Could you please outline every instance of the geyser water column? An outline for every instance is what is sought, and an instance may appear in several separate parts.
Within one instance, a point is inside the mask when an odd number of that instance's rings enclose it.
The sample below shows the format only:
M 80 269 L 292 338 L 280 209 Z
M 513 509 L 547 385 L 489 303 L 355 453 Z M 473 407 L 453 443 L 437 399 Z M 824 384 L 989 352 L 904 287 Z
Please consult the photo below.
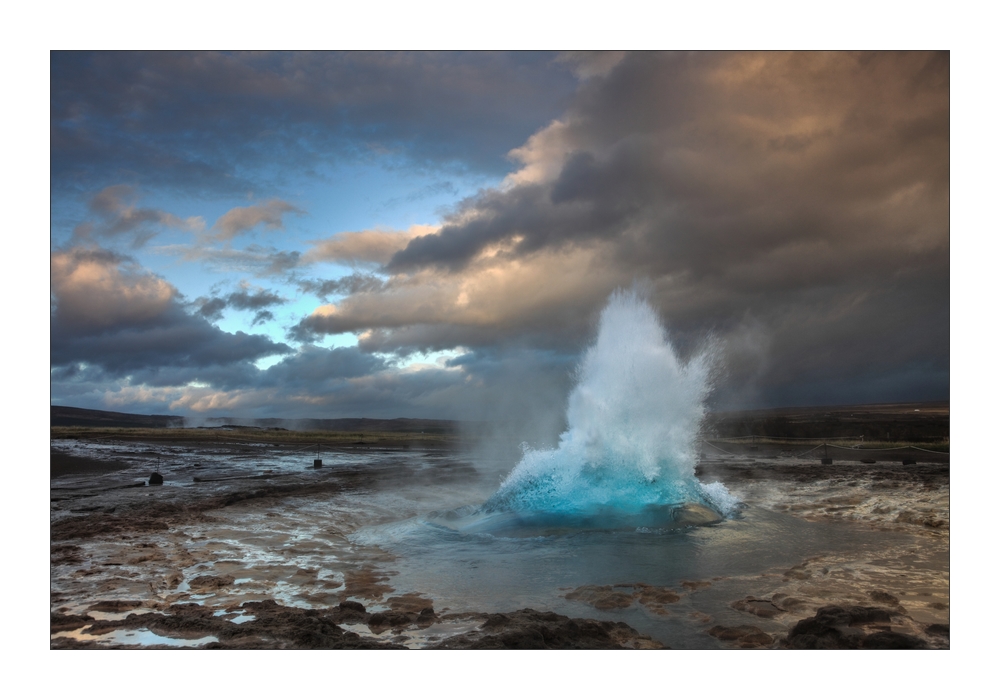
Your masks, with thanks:
M 577 369 L 577 384 L 570 394 L 567 412 L 568 430 L 562 434 L 557 448 L 548 450 L 525 449 L 524 456 L 484 505 L 480 512 L 561 515 L 571 519 L 582 517 L 595 525 L 608 520 L 642 524 L 651 515 L 660 521 L 685 504 L 708 507 L 722 515 L 730 514 L 738 503 L 721 483 L 702 485 L 694 475 L 699 427 L 704 417 L 714 355 L 710 349 L 684 363 L 678 358 L 654 309 L 637 290 L 613 292 L 601 316 L 596 342 L 588 349 Z

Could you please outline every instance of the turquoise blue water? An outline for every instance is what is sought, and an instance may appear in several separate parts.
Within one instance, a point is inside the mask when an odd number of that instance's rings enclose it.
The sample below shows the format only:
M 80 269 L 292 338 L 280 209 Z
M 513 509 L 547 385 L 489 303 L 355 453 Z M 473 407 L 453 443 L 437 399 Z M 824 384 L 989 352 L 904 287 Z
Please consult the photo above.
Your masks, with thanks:
M 619 291 L 612 295 L 600 319 L 597 337 L 582 359 L 566 413 L 567 430 L 560 436 L 558 447 L 550 450 L 524 449 L 524 456 L 482 508 L 487 512 L 505 511 L 562 514 L 575 518 L 612 518 L 625 514 L 658 523 L 669 511 L 666 507 L 695 502 L 712 508 L 724 516 L 733 513 L 738 503 L 721 484 L 704 485 L 694 475 L 698 431 L 705 414 L 704 402 L 711 387 L 710 378 L 716 357 L 711 348 L 684 362 L 678 357 L 652 306 L 635 291 Z

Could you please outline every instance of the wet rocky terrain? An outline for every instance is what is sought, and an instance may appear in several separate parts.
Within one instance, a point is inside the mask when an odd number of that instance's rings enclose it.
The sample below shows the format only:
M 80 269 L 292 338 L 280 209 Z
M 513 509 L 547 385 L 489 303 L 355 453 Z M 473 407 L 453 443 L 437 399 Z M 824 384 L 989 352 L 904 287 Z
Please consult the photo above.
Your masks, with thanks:
M 697 473 L 704 483 L 720 480 L 747 505 L 746 516 L 729 531 L 712 525 L 682 536 L 733 539 L 759 532 L 773 550 L 787 546 L 787 523 L 800 523 L 827 537 L 822 544 L 788 544 L 788 555 L 743 568 L 710 561 L 712 548 L 696 549 L 701 564 L 685 574 L 622 580 L 613 568 L 580 578 L 544 579 L 550 563 L 522 578 L 528 592 L 518 598 L 504 582 L 496 594 L 450 595 L 455 586 L 419 570 L 421 559 L 433 570 L 438 550 L 405 549 L 397 524 L 458 503 L 476 503 L 495 486 L 496 477 L 454 449 L 350 446 L 325 449 L 319 469 L 310 450 L 265 442 L 156 443 L 128 440 L 57 439 L 52 442 L 50 522 L 51 648 L 536 648 L 621 648 L 864 649 L 949 648 L 949 465 L 944 462 L 903 465 L 897 460 L 820 462 L 779 455 L 705 454 Z M 477 554 L 462 560 L 471 544 L 445 545 L 462 577 L 490 564 Z M 505 543 L 509 551 L 550 557 L 537 543 Z M 663 543 L 676 543 L 678 536 L 666 534 Z M 650 535 L 640 546 L 655 547 Z

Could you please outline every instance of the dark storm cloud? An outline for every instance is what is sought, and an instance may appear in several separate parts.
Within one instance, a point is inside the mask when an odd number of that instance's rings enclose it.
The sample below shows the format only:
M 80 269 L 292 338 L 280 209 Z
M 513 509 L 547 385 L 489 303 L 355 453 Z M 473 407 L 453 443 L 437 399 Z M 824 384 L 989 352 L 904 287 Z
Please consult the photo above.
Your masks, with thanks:
M 589 238 L 616 235 L 620 218 L 609 218 L 606 211 L 599 211 L 589 203 L 571 204 L 557 208 L 551 204 L 548 187 L 526 184 L 511 191 L 487 191 L 465 203 L 466 210 L 474 210 L 476 215 L 462 223 L 445 225 L 440 232 L 417 237 L 403 250 L 395 253 L 386 268 L 389 272 L 399 272 L 427 266 L 435 266 L 457 271 L 487 246 L 517 236 L 525 236 L 517 245 L 517 253 L 526 253 L 547 246 L 558 246 L 569 241 L 580 242 Z
M 523 416 L 545 414 L 546 437 L 561 420 L 560 409 L 570 379 L 562 364 L 545 355 L 528 351 L 523 356 L 513 352 L 504 358 L 482 359 L 476 363 L 469 359 L 463 370 L 429 367 L 414 371 L 399 371 L 354 348 L 327 350 L 316 348 L 314 358 L 307 351 L 302 358 L 291 357 L 269 369 L 261 390 L 268 390 L 270 381 L 279 392 L 280 407 L 284 414 L 342 416 L 443 418 L 465 420 L 481 420 L 508 416 L 508 411 L 520 408 Z M 312 405 L 297 407 L 292 399 L 298 391 L 309 397 Z M 345 368 L 354 368 L 354 375 L 344 373 Z M 554 406 L 554 422 L 547 417 Z M 532 436 L 524 432 L 518 442 Z
M 193 382 L 212 386 L 219 390 L 232 390 L 251 386 L 259 379 L 261 372 L 251 361 L 220 364 L 208 364 L 201 366 L 170 365 L 129 368 L 125 373 L 114 367 L 109 368 L 83 363 L 74 363 L 54 368 L 51 374 L 53 384 L 59 388 L 59 393 L 85 393 L 92 388 L 129 386 L 153 389 L 184 387 Z
M 70 331 L 58 323 L 53 323 L 51 341 L 51 361 L 54 366 L 75 362 L 83 362 L 102 367 L 112 373 L 122 376 L 151 367 L 200 367 L 256 360 L 271 355 L 288 353 L 292 349 L 282 343 L 276 343 L 261 335 L 252 335 L 239 331 L 235 333 L 224 332 L 203 319 L 186 314 L 179 307 L 172 307 L 147 323 L 112 328 L 91 334 Z
M 326 349 L 307 345 L 263 371 L 250 364 L 212 365 L 200 368 L 170 366 L 139 368 L 124 379 L 100 367 L 62 367 L 52 370 L 52 401 L 82 407 L 150 412 L 259 417 L 275 416 L 290 417 L 422 417 L 469 418 L 483 397 L 481 383 L 468 381 L 462 372 L 444 369 L 429 369 L 418 372 L 397 372 L 382 359 L 353 348 Z M 112 404 L 108 402 L 107 391 L 114 391 Z
M 820 241 L 834 243 L 851 255 L 872 235 L 898 248 L 898 237 L 929 237 L 939 247 L 947 215 L 949 102 L 947 54 L 718 54 L 670 55 L 656 53 L 630 55 L 604 80 L 589 82 L 564 120 L 565 128 L 551 130 L 570 146 L 558 160 L 558 177 L 499 191 L 488 191 L 466 203 L 439 232 L 416 238 L 389 262 L 390 271 L 430 265 L 458 269 L 489 244 L 519 236 L 517 251 L 631 234 L 637 245 L 622 250 L 628 263 L 652 259 L 656 271 L 724 269 L 746 256 L 761 257 L 788 245 Z
M 373 274 L 356 273 L 350 275 L 330 280 L 300 280 L 296 283 L 302 291 L 313 295 L 325 301 L 331 296 L 344 294 L 351 295 L 366 292 L 374 292 L 382 290 L 386 284 L 383 279 Z
M 244 283 L 244 287 L 239 290 L 223 297 L 198 298 L 195 302 L 198 313 L 209 320 L 218 320 L 222 318 L 222 312 L 229 307 L 240 310 L 248 310 L 257 312 L 251 325 L 255 325 L 266 320 L 274 320 L 274 315 L 266 309 L 269 307 L 286 303 L 285 299 L 273 291 L 261 289 L 252 292 Z
M 260 290 L 253 292 L 244 289 L 227 296 L 227 301 L 232 307 L 243 310 L 260 310 L 268 307 L 285 303 L 285 299 L 279 295 L 269 290 Z
M 130 384 L 159 388 L 166 387 L 183 387 L 193 382 L 209 386 L 216 391 L 250 391 L 277 387 L 284 393 L 300 393 L 307 390 L 319 395 L 328 390 L 326 383 L 367 376 L 387 368 L 385 360 L 353 348 L 338 348 L 328 349 L 305 344 L 299 351 L 289 353 L 279 362 L 263 370 L 248 362 L 210 362 L 200 365 L 164 365 L 130 368 L 127 374 Z M 84 365 L 73 363 L 52 370 L 53 381 L 96 385 L 121 379 L 125 376 L 117 368 L 107 369 L 98 365 Z
M 949 63 L 947 53 L 706 53 L 684 54 L 642 53 L 626 56 L 603 77 L 590 78 L 564 116 L 514 152 L 525 166 L 502 188 L 483 192 L 459 205 L 438 231 L 414 238 L 388 261 L 385 270 L 402 279 L 433 271 L 447 279 L 476 280 L 485 255 L 527 265 L 544 251 L 593 250 L 613 274 L 593 282 L 599 297 L 637 277 L 651 280 L 655 301 L 682 346 L 713 332 L 733 348 L 744 345 L 747 319 L 763 340 L 756 361 L 732 359 L 731 384 L 756 393 L 755 402 L 825 401 L 821 395 L 841 377 L 837 396 L 872 397 L 872 376 L 886 396 L 939 397 L 947 388 L 949 275 Z M 334 313 L 314 314 L 301 323 L 316 333 L 372 326 L 366 346 L 391 344 L 390 339 L 424 334 L 423 343 L 474 345 L 482 329 L 474 325 L 379 323 L 396 299 L 387 295 L 383 309 L 346 300 Z M 509 333 L 525 332 L 524 318 L 510 322 Z
M 175 288 L 164 280 L 143 270 L 130 258 L 102 249 L 69 248 L 54 251 L 52 257 L 53 306 L 51 328 L 51 364 L 55 369 L 80 364 L 98 367 L 110 376 L 123 377 L 133 372 L 165 367 L 200 368 L 249 362 L 266 356 L 291 352 L 291 348 L 260 335 L 224 332 L 202 317 L 186 313 Z M 244 301 L 253 303 L 253 294 Z
M 135 248 L 140 247 L 164 228 L 173 228 L 191 231 L 199 231 L 203 226 L 203 221 L 199 218 L 182 219 L 168 212 L 151 208 L 138 207 L 139 193 L 134 187 L 124 184 L 107 186 L 92 196 L 88 204 L 89 211 L 97 217 L 97 221 L 87 221 L 75 227 L 73 239 L 77 242 L 85 242 L 97 237 L 109 239 L 131 237 L 131 245 Z
M 261 310 L 256 313 L 251 323 L 251 326 L 255 326 L 266 322 L 275 320 L 275 316 L 271 311 L 265 310 Z
M 250 361 L 271 355 L 288 353 L 292 350 L 284 343 L 275 343 L 264 336 L 247 334 L 241 331 L 230 333 L 222 331 L 205 320 L 184 313 L 181 309 L 174 306 L 146 324 L 116 327 L 91 334 L 69 331 L 57 322 L 52 324 L 51 361 L 54 366 L 75 362 L 83 362 L 99 366 L 120 376 L 150 367 L 188 366 L 195 367 Z
M 395 153 L 414 164 L 458 163 L 461 167 L 503 174 L 509 167 L 504 154 L 560 112 L 577 83 L 568 67 L 556 62 L 554 54 L 473 52 L 461 53 L 312 52 L 308 53 L 54 52 L 51 59 L 51 126 L 52 180 L 60 186 L 102 179 L 121 180 L 124 173 L 141 173 L 145 184 L 244 193 L 267 174 L 250 175 L 256 166 L 293 165 L 300 171 L 338 158 L 364 156 L 366 151 Z
M 598 267 L 601 261 L 576 261 L 549 256 L 508 270 L 504 260 L 463 276 L 441 276 L 437 274 L 392 277 L 379 286 L 358 292 L 318 309 L 290 329 L 290 338 L 309 339 L 326 334 L 357 332 L 359 347 L 371 352 L 384 352 L 405 355 L 415 352 L 433 352 L 461 347 L 482 349 L 525 345 L 554 350 L 579 349 L 589 336 L 605 294 L 601 288 L 604 272 L 587 268 L 592 263 Z
M 202 316 L 209 320 L 215 321 L 220 320 L 223 316 L 223 312 L 228 305 L 227 300 L 220 297 L 212 297 L 201 302 L 199 306 L 198 311 Z
M 102 393 L 120 384 L 120 400 L 147 410 L 231 414 L 520 419 L 517 435 L 557 433 L 574 365 L 594 333 L 596 317 L 611 291 L 643 279 L 682 357 L 717 342 L 725 368 L 712 401 L 724 408 L 946 398 L 949 388 L 949 59 L 947 53 L 771 53 L 564 55 L 554 75 L 550 56 L 430 54 L 54 54 L 52 73 L 52 187 L 76 187 L 86 176 L 121 183 L 130 168 L 149 183 L 241 192 L 255 187 L 246 172 L 273 177 L 291 163 L 302 173 L 328 159 L 363 157 L 365 151 L 393 154 L 406 166 L 455 163 L 497 173 L 507 150 L 523 166 L 500 185 L 456 204 L 438 227 L 339 232 L 301 253 L 261 247 L 176 246 L 176 251 L 213 269 L 281 279 L 327 302 L 290 329 L 288 337 L 306 344 L 299 352 L 258 335 L 224 333 L 210 323 L 228 307 L 254 312 L 253 324 L 263 323 L 281 298 L 269 290 L 242 290 L 182 306 L 173 287 L 126 258 L 89 245 L 99 237 L 141 237 L 168 226 L 197 225 L 136 204 L 133 190 L 109 188 L 91 201 L 92 220 L 78 229 L 79 248 L 53 253 L 53 393 L 99 407 Z M 279 226 L 292 211 L 284 200 L 271 200 L 219 218 L 216 241 L 262 226 Z M 402 371 L 386 358 L 440 351 L 461 353 L 443 366 Z M 332 280 L 299 278 L 296 268 L 321 261 L 368 270 Z M 358 347 L 329 350 L 308 345 L 326 334 L 358 333 Z M 558 109 L 570 71 L 583 80 L 571 102 Z M 285 357 L 263 371 L 252 362 L 270 354 Z
M 387 368 L 385 360 L 354 348 L 336 348 L 328 349 L 305 344 L 298 352 L 283 359 L 263 372 L 259 386 L 279 386 L 286 389 L 298 389 L 305 390 L 322 386 L 326 381 L 368 376 Z

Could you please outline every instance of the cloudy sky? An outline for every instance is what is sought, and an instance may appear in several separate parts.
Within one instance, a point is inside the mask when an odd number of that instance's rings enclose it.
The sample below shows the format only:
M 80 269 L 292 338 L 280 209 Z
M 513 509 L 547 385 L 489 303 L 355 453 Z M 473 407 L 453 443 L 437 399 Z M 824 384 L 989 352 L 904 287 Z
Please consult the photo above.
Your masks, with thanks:
M 56 53 L 51 54 L 51 399 L 54 404 L 131 412 L 210 416 L 489 418 L 565 402 L 573 369 L 594 333 L 597 315 L 613 289 L 643 284 L 682 356 L 713 342 L 722 347 L 725 370 L 711 401 L 722 408 L 935 400 L 949 397 L 949 55 L 945 53 L 155 53 Z

